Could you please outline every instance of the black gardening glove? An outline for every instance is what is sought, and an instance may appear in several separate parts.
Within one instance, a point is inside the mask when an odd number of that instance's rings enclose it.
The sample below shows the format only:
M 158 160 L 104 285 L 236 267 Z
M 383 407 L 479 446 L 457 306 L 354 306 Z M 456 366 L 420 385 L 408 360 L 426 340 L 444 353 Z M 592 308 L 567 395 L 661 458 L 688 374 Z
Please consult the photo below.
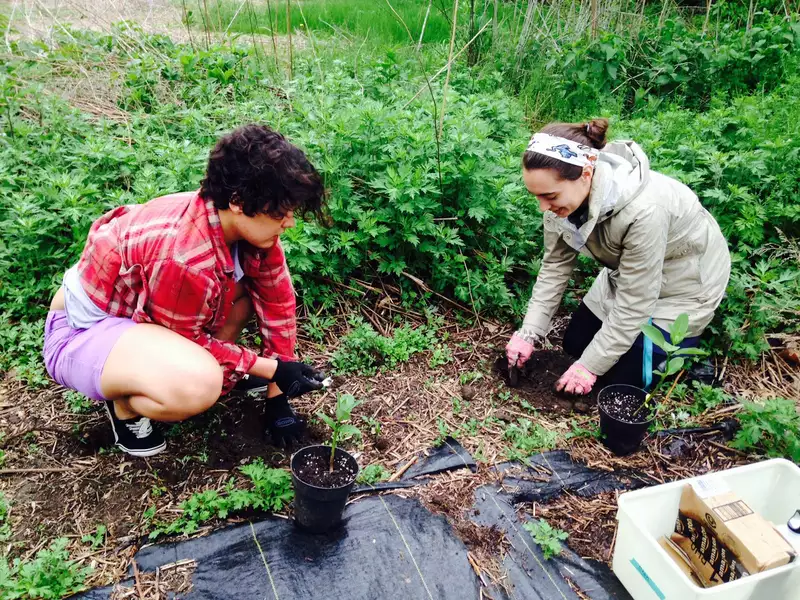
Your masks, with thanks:
M 278 365 L 272 380 L 288 398 L 293 398 L 314 390 L 318 390 L 322 388 L 325 377 L 323 373 L 304 363 L 284 361 L 277 359 Z
M 275 397 L 266 399 L 265 404 L 265 413 L 268 432 L 275 446 L 286 447 L 299 440 L 305 430 L 305 423 L 293 410 L 285 394 L 281 394 Z

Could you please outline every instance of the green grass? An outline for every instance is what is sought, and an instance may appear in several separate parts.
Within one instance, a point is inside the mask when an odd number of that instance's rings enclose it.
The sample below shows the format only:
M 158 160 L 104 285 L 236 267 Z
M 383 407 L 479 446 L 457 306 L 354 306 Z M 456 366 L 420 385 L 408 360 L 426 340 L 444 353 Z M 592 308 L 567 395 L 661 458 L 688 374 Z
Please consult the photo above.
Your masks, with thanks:
M 385 0 L 310 0 L 300 3 L 292 0 L 290 8 L 292 30 L 303 30 L 307 27 L 310 31 L 356 37 L 387 44 L 397 43 L 404 44 L 410 41 L 407 31 Z M 240 1 L 225 1 L 209 3 L 207 17 L 204 9 L 191 9 L 190 22 L 194 27 L 243 33 L 287 34 L 286 0 L 272 0 L 255 5 L 249 2 L 242 6 Z M 452 2 L 439 0 L 433 2 L 425 29 L 423 43 L 450 41 Z M 415 41 L 419 40 L 428 6 L 427 0 L 391 0 L 391 5 L 405 23 Z M 468 2 L 463 2 L 459 12 L 459 24 L 467 25 L 469 17 Z M 476 2 L 476 23 L 482 17 L 483 3 Z M 491 9 L 488 9 L 485 18 L 491 18 Z

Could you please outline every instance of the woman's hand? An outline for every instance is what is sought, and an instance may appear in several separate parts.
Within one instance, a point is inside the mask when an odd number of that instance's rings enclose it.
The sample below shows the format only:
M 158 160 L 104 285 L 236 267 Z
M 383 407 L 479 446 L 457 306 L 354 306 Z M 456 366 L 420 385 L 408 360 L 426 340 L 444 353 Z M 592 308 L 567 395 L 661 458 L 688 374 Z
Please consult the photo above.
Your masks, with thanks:
M 325 378 L 325 374 L 302 362 L 296 362 L 282 361 L 277 358 L 277 365 L 272 380 L 288 398 L 293 398 L 304 394 L 308 392 L 321 389 Z
M 576 395 L 585 395 L 590 393 L 598 377 L 589 371 L 582 365 L 576 361 L 562 376 L 557 382 L 555 386 L 556 391 Z
M 534 345 L 521 337 L 518 333 L 514 333 L 511 338 L 506 347 L 506 352 L 509 368 L 517 367 L 520 368 L 528 361 L 535 349 Z

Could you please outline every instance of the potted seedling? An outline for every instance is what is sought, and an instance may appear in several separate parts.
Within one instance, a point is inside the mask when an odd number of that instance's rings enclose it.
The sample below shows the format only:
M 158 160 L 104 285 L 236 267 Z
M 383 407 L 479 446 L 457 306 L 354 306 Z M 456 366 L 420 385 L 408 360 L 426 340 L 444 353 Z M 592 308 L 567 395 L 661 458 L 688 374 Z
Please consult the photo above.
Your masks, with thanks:
M 301 449 L 291 458 L 291 470 L 295 491 L 295 519 L 297 524 L 304 529 L 313 533 L 323 533 L 335 527 L 340 523 L 348 496 L 358 475 L 359 468 L 354 457 L 339 447 L 344 440 L 361 436 L 360 430 L 349 422 L 353 408 L 361 403 L 351 395 L 343 394 L 338 397 L 333 418 L 323 413 L 318 413 L 318 417 L 331 428 L 330 445 L 313 445 Z
M 705 355 L 705 351 L 695 348 L 679 348 L 688 333 L 688 315 L 684 313 L 680 315 L 670 327 L 670 342 L 666 341 L 661 331 L 653 325 L 645 324 L 641 328 L 644 335 L 655 345 L 662 349 L 666 356 L 663 371 L 657 370 L 658 381 L 649 393 L 645 390 L 635 386 L 620 384 L 609 385 L 601 390 L 598 396 L 598 403 L 600 414 L 600 428 L 605 437 L 605 443 L 616 455 L 623 456 L 629 454 L 637 449 L 656 416 L 658 400 L 668 380 L 685 368 L 688 357 Z

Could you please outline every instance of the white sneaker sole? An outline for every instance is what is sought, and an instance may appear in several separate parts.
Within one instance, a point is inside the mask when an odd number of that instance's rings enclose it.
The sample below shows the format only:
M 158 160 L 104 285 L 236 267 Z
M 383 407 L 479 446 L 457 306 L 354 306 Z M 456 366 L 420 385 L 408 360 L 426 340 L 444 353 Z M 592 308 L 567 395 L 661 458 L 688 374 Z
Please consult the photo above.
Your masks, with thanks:
M 160 445 L 153 448 L 143 449 L 129 449 L 121 444 L 117 443 L 116 445 L 122 450 L 128 454 L 133 456 L 140 457 L 148 457 L 156 455 L 160 453 L 166 449 L 166 444 L 165 442 Z
M 110 410 L 108 406 L 108 401 L 104 406 L 106 412 L 111 422 L 112 432 L 115 439 L 115 445 L 128 454 L 137 457 L 149 457 L 158 454 L 166 449 L 166 442 L 164 441 L 159 445 L 154 447 L 143 449 L 129 449 L 119 442 L 119 440 Z

